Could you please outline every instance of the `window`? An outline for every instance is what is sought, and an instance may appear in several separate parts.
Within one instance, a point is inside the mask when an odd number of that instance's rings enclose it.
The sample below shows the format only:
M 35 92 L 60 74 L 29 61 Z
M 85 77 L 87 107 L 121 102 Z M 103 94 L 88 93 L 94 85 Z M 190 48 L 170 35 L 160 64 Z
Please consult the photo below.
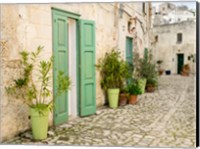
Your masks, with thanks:
M 170 4 L 168 2 L 167 7 L 168 8 L 170 8 Z
M 181 43 L 182 41 L 182 33 L 178 33 L 177 36 L 177 43 Z
M 158 42 L 158 35 L 156 35 L 155 38 L 155 42 Z

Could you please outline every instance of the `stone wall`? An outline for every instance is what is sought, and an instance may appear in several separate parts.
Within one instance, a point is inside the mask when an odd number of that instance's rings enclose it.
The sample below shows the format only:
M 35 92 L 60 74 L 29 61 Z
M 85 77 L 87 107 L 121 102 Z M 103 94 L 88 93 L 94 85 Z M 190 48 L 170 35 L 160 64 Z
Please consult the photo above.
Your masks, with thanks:
M 96 25 L 96 64 L 98 59 L 113 48 L 117 47 L 125 55 L 125 42 L 126 36 L 133 37 L 134 41 L 133 50 L 137 49 L 143 55 L 143 48 L 148 46 L 148 34 L 146 29 L 144 33 L 142 27 L 147 28 L 146 20 L 149 20 L 148 14 L 144 15 L 142 12 L 142 7 L 141 3 L 129 3 L 125 4 L 125 8 L 129 9 L 130 16 L 125 12 L 121 18 L 119 15 L 119 3 L 85 3 L 81 4 L 33 4 L 1 5 L 1 40 L 6 42 L 6 45 L 1 56 L 2 61 L 1 68 L 3 76 L 2 75 L 1 94 L 1 121 L 0 123 L 1 129 L 0 133 L 2 141 L 9 139 L 20 132 L 29 128 L 28 110 L 28 106 L 25 105 L 22 100 L 7 96 L 5 92 L 5 87 L 14 79 L 18 78 L 20 75 L 19 52 L 25 49 L 29 51 L 35 50 L 39 45 L 44 46 L 40 59 L 48 59 L 52 54 L 52 15 L 51 8 L 54 7 L 71 12 L 81 14 L 81 19 L 94 20 Z M 105 99 L 102 89 L 100 87 L 100 79 L 99 72 L 96 71 L 96 92 L 97 98 L 96 100 L 97 106 L 104 105 Z M 143 27 L 138 23 L 134 32 L 130 34 L 126 31 L 128 21 L 132 15 L 138 17 L 142 23 Z M 51 114 L 49 124 L 52 124 L 52 116 Z M 134 11 L 141 12 L 140 15 Z M 148 12 L 148 6 L 146 8 Z
M 192 60 L 188 60 L 188 56 L 189 56 L 196 53 L 196 22 L 192 21 L 187 21 L 179 23 L 157 26 L 153 28 L 152 39 L 153 40 L 155 41 L 153 45 L 154 47 L 154 55 L 155 61 L 159 60 L 163 60 L 162 68 L 163 67 L 164 69 L 171 70 L 175 75 L 177 72 L 177 54 L 184 54 L 184 64 L 190 64 L 191 70 L 192 68 L 192 73 L 195 73 L 195 63 L 192 62 Z M 182 41 L 181 43 L 177 43 L 177 33 L 182 33 Z M 158 36 L 158 40 L 156 43 L 155 39 L 155 36 Z

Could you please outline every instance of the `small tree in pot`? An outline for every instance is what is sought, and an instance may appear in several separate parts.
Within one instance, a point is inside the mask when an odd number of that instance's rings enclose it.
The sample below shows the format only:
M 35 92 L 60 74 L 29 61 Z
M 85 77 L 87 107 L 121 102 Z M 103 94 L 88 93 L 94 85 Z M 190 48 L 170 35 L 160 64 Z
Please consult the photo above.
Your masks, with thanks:
M 157 83 L 158 77 L 158 73 L 156 69 L 156 65 L 153 63 L 152 63 L 151 59 L 152 61 L 152 57 L 151 52 L 148 56 L 142 59 L 140 59 L 140 67 L 139 72 L 142 77 L 147 79 L 146 84 L 146 89 L 147 87 L 147 83 L 149 87 L 149 85 L 156 87 L 154 82 L 153 84 L 152 81 L 153 79 L 155 83 L 155 80 Z
M 109 105 L 112 108 L 116 108 L 118 107 L 118 103 L 120 87 L 122 86 L 125 79 L 128 75 L 127 64 L 122 60 L 120 56 L 120 52 L 117 51 L 113 49 L 111 52 L 107 52 L 104 57 L 99 59 L 98 63 L 96 66 L 99 71 L 100 71 L 101 79 L 101 87 L 106 91 L 108 95 Z
M 53 58 L 52 60 L 52 58 L 46 61 L 43 60 L 39 62 L 39 65 L 36 64 L 38 61 L 37 59 L 43 48 L 39 46 L 36 52 L 34 52 L 30 53 L 26 51 L 22 51 L 20 54 L 21 58 L 21 62 L 22 70 L 23 74 L 21 78 L 14 80 L 14 83 L 8 87 L 6 87 L 6 90 L 8 94 L 24 100 L 28 105 L 30 108 L 31 124 L 33 136 L 34 139 L 39 140 L 45 139 L 47 137 L 48 123 L 48 119 L 49 111 L 51 111 L 53 106 L 53 102 L 57 97 L 61 95 L 68 90 L 70 85 L 70 81 L 68 77 L 61 71 L 59 71 L 57 76 L 58 86 L 56 92 L 53 96 L 53 99 L 50 99 L 52 94 L 52 92 L 50 89 L 50 82 L 51 78 L 50 74 L 49 74 L 52 67 Z M 35 77 L 33 77 L 33 72 L 34 70 L 38 71 Z M 35 80 L 33 79 L 37 79 L 37 81 Z
M 147 82 L 146 88 L 147 92 L 154 92 L 158 84 L 158 83 L 157 79 L 148 79 Z
M 146 83 L 147 80 L 146 79 L 141 72 L 142 67 L 141 62 L 141 60 L 143 59 L 139 58 L 139 53 L 135 52 L 134 53 L 134 60 L 133 58 L 134 67 L 133 76 L 135 80 L 137 80 L 139 86 L 141 90 L 142 95 L 145 91 Z

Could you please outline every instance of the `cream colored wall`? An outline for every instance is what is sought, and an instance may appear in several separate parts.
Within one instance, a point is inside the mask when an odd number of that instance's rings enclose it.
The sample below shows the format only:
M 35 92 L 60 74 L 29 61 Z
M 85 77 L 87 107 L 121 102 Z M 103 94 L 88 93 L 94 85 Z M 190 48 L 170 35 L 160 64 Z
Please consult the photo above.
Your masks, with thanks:
M 146 35 L 141 31 L 141 27 L 138 23 L 136 29 L 137 37 L 133 34 L 128 34 L 127 31 L 123 31 L 124 26 L 127 27 L 127 23 L 130 17 L 126 14 L 123 15 L 123 18 L 119 19 L 118 12 L 119 4 L 113 3 L 98 3 L 91 3 L 89 4 L 86 3 L 82 4 L 31 4 L 23 5 L 25 4 L 9 5 L 1 5 L 1 40 L 7 42 L 6 47 L 3 51 L 2 58 L 3 65 L 1 67 L 3 76 L 2 79 L 1 89 L 2 93 L 1 106 L 1 135 L 2 141 L 10 138 L 22 131 L 28 129 L 30 124 L 28 117 L 28 107 L 21 100 L 10 97 L 5 94 L 5 88 L 12 80 L 17 78 L 20 76 L 19 65 L 19 57 L 18 53 L 22 50 L 34 51 L 38 45 L 45 46 L 40 59 L 48 59 L 52 54 L 52 14 L 51 7 L 53 7 L 72 12 L 77 13 L 81 15 L 80 19 L 94 20 L 96 24 L 96 64 L 100 57 L 104 56 L 105 52 L 111 51 L 113 47 L 117 47 L 124 53 L 126 44 L 125 41 L 126 36 L 131 36 L 135 38 L 135 42 L 138 46 L 139 51 L 143 54 L 143 49 L 146 45 Z M 96 94 L 97 98 L 96 100 L 97 106 L 103 105 L 105 101 L 104 95 L 100 86 L 100 79 L 99 72 L 96 70 Z M 134 10 L 141 11 L 141 3 L 130 3 L 129 6 L 135 9 L 130 10 L 130 14 L 135 14 Z M 49 123 L 52 124 L 52 116 L 51 114 Z M 145 18 L 142 23 L 145 25 Z M 138 17 L 142 20 L 143 16 Z M 135 44 L 133 48 L 137 48 Z
M 133 51 L 135 51 L 139 53 L 141 58 L 142 57 L 143 57 L 144 52 L 144 48 L 152 49 L 151 48 L 149 37 L 149 33 L 151 26 L 151 15 L 149 10 L 151 5 L 151 3 L 145 3 L 145 14 L 143 13 L 142 8 L 142 2 L 138 3 L 139 2 L 136 2 L 132 3 L 123 3 L 125 11 L 128 12 L 123 14 L 123 18 L 120 18 L 119 21 L 119 39 L 120 37 L 119 44 L 119 48 L 121 51 L 125 59 L 125 52 L 126 38 L 127 36 L 133 38 Z M 136 26 L 134 32 L 130 33 L 129 33 L 127 29 L 128 26 L 127 21 L 131 18 L 129 17 L 131 16 L 127 15 L 127 13 L 133 16 L 130 17 L 136 17 L 137 17 Z
M 163 64 L 162 65 L 164 69 L 170 69 L 175 75 L 177 72 L 177 54 L 182 53 L 184 54 L 184 64 L 188 64 L 187 63 L 191 65 L 192 73 L 196 72 L 195 71 L 193 62 L 189 61 L 188 60 L 188 56 L 189 56 L 196 53 L 196 23 L 191 21 L 187 22 L 179 23 L 174 24 L 158 26 L 153 28 L 153 34 L 152 40 L 157 34 L 158 36 L 158 42 L 154 44 L 154 50 L 155 60 L 163 60 Z M 182 42 L 179 44 L 177 44 L 177 33 L 182 33 L 183 39 L 182 37 Z

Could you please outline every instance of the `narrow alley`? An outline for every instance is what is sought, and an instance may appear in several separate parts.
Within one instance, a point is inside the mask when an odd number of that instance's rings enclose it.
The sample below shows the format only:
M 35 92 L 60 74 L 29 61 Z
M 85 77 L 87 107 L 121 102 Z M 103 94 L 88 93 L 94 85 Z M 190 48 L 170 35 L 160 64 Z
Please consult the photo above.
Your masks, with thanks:
M 195 81 L 194 76 L 186 77 L 178 75 L 171 75 L 169 76 L 161 76 L 159 79 L 159 88 L 153 93 L 147 93 L 140 95 L 136 105 L 127 105 L 116 109 L 112 109 L 105 107 L 98 109 L 96 114 L 88 117 L 80 118 L 76 118 L 68 121 L 68 123 L 61 125 L 55 129 L 51 128 L 48 132 L 48 138 L 40 142 L 33 141 L 32 136 L 30 131 L 26 132 L 6 143 L 15 144 L 28 144 L 71 145 L 94 146 L 123 146 L 146 147 L 195 147 L 195 133 L 196 129 L 195 120 L 196 115 L 195 106 L 195 90 L 194 86 Z

